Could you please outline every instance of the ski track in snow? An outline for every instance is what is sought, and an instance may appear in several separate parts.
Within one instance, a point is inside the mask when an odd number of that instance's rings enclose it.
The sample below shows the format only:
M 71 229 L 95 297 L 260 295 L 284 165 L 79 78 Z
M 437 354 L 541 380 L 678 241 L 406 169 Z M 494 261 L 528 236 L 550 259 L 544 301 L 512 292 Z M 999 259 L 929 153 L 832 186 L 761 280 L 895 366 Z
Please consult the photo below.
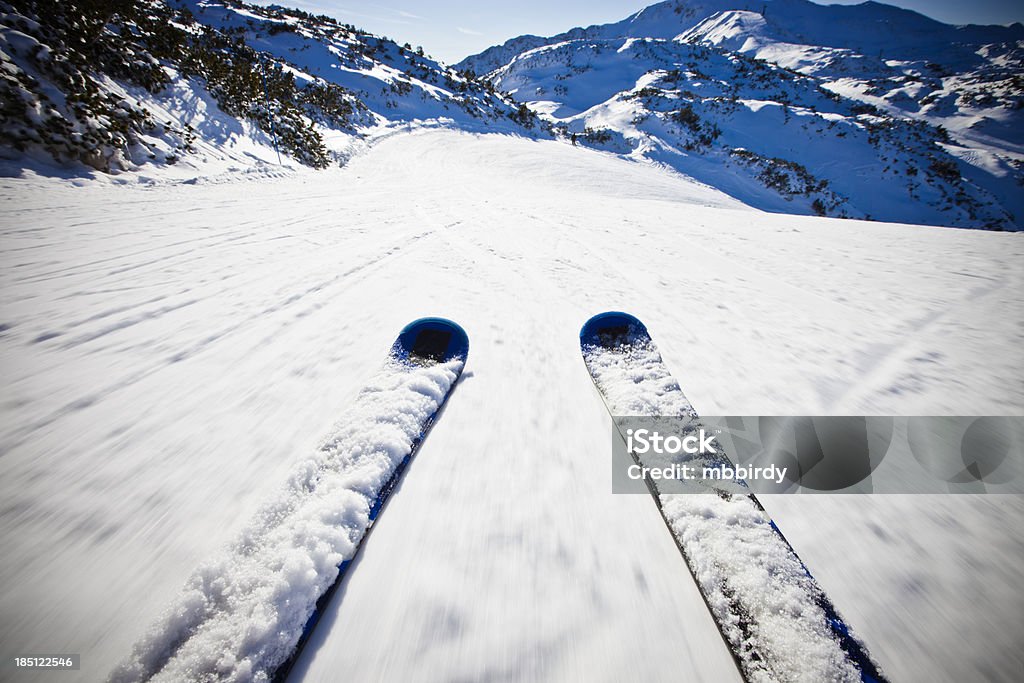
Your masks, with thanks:
M 0 363 L 5 377 L 0 428 L 0 607 L 2 652 L 81 651 L 80 681 L 104 679 L 175 601 L 196 569 L 224 556 L 366 384 L 401 326 L 420 315 L 444 315 L 464 325 L 474 349 L 460 386 L 331 603 L 295 671 L 294 680 L 502 680 L 735 680 L 735 665 L 649 496 L 611 495 L 609 424 L 578 353 L 578 327 L 596 311 L 626 309 L 647 323 L 670 370 L 703 414 L 1019 414 L 1024 409 L 1021 238 L 1015 235 L 764 214 L 663 170 L 562 144 L 440 130 L 389 137 L 340 170 L 207 184 L 116 187 L 37 178 L 0 179 Z M 1016 496 L 774 497 L 761 501 L 892 680 L 1014 680 L 1023 664 L 1012 635 L 1020 633 L 1024 506 Z

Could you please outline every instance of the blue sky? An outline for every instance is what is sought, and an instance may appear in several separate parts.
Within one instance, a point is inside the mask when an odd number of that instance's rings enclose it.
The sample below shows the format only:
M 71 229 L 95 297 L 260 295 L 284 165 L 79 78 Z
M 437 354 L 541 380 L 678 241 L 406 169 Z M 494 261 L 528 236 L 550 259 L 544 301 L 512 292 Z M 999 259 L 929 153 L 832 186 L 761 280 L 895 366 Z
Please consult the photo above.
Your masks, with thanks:
M 353 0 L 249 0 L 259 4 L 275 4 L 300 8 L 319 14 L 326 14 L 374 33 L 416 46 L 422 45 L 429 54 L 450 64 L 515 36 L 529 33 L 545 36 L 557 34 L 573 27 L 614 22 L 625 18 L 656 0 L 515 0 L 511 2 L 493 3 L 476 0 L 384 0 L 380 2 L 360 2 Z M 1024 22 L 1024 1 L 1012 0 L 888 0 L 890 4 L 915 10 L 946 23 L 1007 24 L 1017 21 Z M 818 4 L 858 4 L 863 0 L 830 0 Z

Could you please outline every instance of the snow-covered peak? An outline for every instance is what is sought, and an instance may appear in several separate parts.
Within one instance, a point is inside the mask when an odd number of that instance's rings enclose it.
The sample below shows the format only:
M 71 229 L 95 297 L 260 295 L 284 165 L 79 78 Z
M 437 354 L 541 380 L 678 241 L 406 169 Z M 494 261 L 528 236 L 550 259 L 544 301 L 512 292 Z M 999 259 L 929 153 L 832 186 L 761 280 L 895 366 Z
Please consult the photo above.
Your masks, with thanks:
M 949 225 L 1014 229 L 1024 214 L 1024 98 L 1019 75 L 1024 67 L 1024 26 L 949 26 L 911 11 L 872 2 L 851 6 L 825 6 L 802 0 L 673 0 L 656 4 L 615 23 L 572 30 L 546 39 L 530 36 L 512 40 L 464 60 L 459 66 L 487 75 L 490 81 L 533 109 L 575 144 L 591 145 L 633 158 L 662 163 L 767 210 Z
M 766 32 L 767 21 L 760 13 L 743 10 L 732 10 L 714 14 L 674 38 L 678 42 L 704 42 L 717 46 L 726 46 L 741 50 L 745 49 L 747 42 Z

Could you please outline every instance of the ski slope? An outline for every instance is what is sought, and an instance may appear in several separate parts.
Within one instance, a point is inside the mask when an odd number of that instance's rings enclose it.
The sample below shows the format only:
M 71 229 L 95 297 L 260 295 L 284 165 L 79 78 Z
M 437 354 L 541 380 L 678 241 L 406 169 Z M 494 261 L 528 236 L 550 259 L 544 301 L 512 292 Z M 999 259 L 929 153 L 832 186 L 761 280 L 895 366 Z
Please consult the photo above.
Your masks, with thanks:
M 610 425 L 579 355 L 578 328 L 592 313 L 626 309 L 645 321 L 695 409 L 704 414 L 1020 414 L 1024 407 L 1024 315 L 1021 235 L 765 214 L 669 171 L 556 142 L 425 129 L 380 140 L 342 169 L 230 181 L 113 186 L 34 177 L 0 180 L 0 363 L 4 378 L 0 432 L 0 640 L 5 652 L 81 652 L 80 680 L 102 680 L 129 655 L 198 568 L 232 544 L 322 441 L 379 367 L 398 329 L 421 315 L 443 315 L 465 327 L 473 349 L 460 382 L 294 669 L 292 680 L 738 680 L 735 666 L 655 507 L 647 496 L 611 495 Z M 766 497 L 761 501 L 892 680 L 1014 680 L 1020 672 L 1024 502 L 1005 496 Z

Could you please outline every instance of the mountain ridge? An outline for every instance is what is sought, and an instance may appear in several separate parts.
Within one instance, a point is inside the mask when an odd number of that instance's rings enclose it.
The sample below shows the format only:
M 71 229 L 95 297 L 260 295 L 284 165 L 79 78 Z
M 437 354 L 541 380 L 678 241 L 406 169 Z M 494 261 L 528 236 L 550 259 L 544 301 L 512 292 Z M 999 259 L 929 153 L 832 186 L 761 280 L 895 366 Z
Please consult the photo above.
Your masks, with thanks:
M 799 8 L 799 18 L 804 21 L 812 19 L 819 25 L 830 23 L 843 26 L 847 31 L 871 12 L 887 14 L 889 20 L 897 17 L 928 26 L 945 40 L 950 40 L 955 36 L 977 41 L 981 32 L 990 35 L 999 33 L 998 40 L 1024 40 L 1024 25 L 1016 22 L 1008 26 L 970 24 L 957 26 L 945 24 L 915 11 L 869 0 L 856 5 L 820 5 L 809 0 L 665 0 L 642 9 L 618 22 L 576 27 L 547 38 L 529 34 L 512 38 L 499 45 L 490 47 L 455 64 L 455 68 L 472 68 L 483 76 L 491 70 L 481 67 L 481 63 L 506 48 L 515 49 L 522 39 L 536 39 L 535 47 L 556 42 L 586 38 L 615 38 L 642 37 L 672 39 L 717 12 L 736 10 L 759 12 L 767 9 L 762 16 L 774 22 L 779 7 Z M 831 47 L 849 47 L 849 39 L 839 38 Z M 672 15 L 684 20 L 701 17 L 690 23 L 672 24 Z M 900 37 L 904 42 L 908 35 L 901 33 Z M 862 19 L 852 24 L 851 18 Z
M 911 11 L 873 2 L 850 6 L 820 5 L 803 0 L 699 0 L 683 2 L 671 0 L 648 7 L 618 22 L 573 29 L 551 37 L 521 36 L 462 60 L 455 68 L 480 74 L 536 112 L 559 133 L 573 141 L 649 162 L 661 163 L 764 210 L 991 229 L 1019 229 L 1024 204 L 1024 26 L 950 26 Z

